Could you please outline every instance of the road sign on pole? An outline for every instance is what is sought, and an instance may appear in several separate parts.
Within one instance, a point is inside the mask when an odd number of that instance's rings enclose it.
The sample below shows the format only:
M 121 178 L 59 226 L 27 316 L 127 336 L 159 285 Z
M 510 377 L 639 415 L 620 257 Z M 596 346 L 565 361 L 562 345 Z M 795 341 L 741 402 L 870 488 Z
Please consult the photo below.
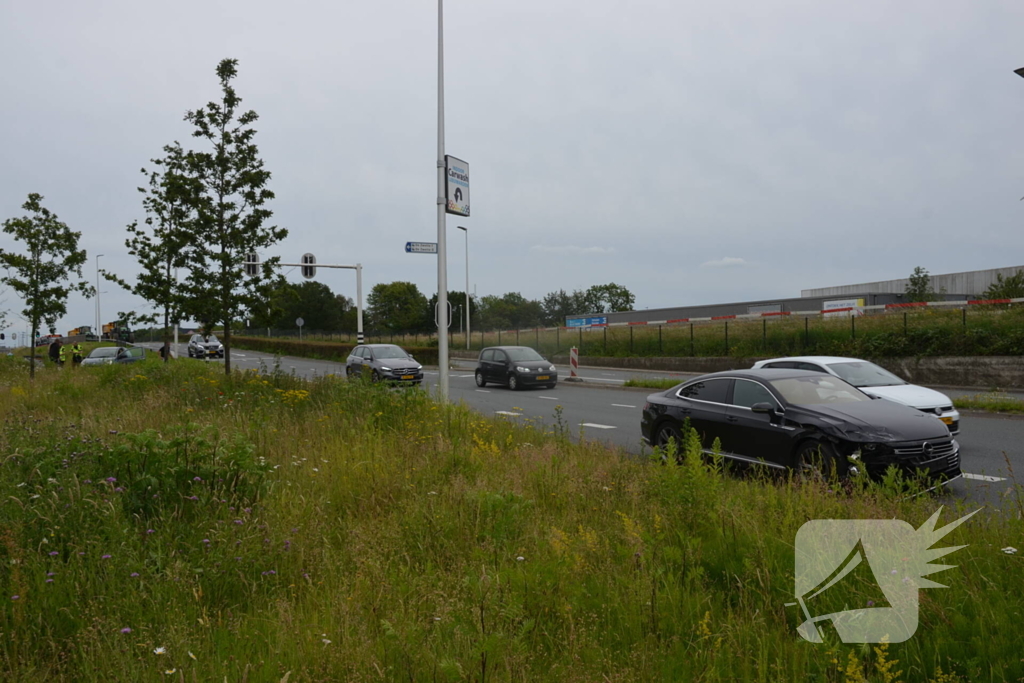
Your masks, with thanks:
M 448 315 L 447 318 L 448 318 L 446 327 L 451 327 L 452 319 L 452 305 L 450 301 L 447 304 Z M 435 305 L 435 325 L 440 328 L 441 327 L 438 314 L 439 310 L 439 301 Z
M 466 217 L 470 216 L 469 183 L 469 168 L 468 163 L 449 155 L 445 155 L 445 170 L 446 212 L 457 215 Z
M 414 242 L 406 242 L 405 249 L 406 253 L 413 253 L 434 254 L 438 253 L 438 243 Z
M 302 334 L 302 328 L 304 324 L 304 320 L 302 317 L 298 317 L 295 322 L 299 329 L 299 339 L 301 342 Z
M 245 273 L 249 276 L 255 276 L 259 274 L 259 255 L 254 252 L 249 254 L 248 253 L 245 263 Z

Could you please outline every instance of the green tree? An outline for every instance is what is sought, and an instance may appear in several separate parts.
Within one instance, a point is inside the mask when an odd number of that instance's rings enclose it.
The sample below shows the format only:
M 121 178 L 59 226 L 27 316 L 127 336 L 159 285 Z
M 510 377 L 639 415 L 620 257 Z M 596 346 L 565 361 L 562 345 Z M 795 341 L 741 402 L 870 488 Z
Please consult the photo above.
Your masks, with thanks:
M 909 277 L 909 281 L 905 288 L 905 294 L 908 302 L 924 302 L 936 300 L 936 296 L 930 280 L 930 276 L 925 268 L 917 266 Z
M 275 312 L 269 326 L 279 329 L 295 329 L 295 320 L 300 317 L 304 319 L 304 329 L 331 332 L 340 330 L 347 309 L 345 305 L 347 299 L 337 296 L 323 283 L 312 281 L 305 281 L 299 284 L 283 283 L 274 289 L 271 299 L 271 308 Z
M 481 330 L 510 329 L 523 329 L 540 325 L 544 317 L 544 309 L 541 302 L 527 299 L 517 292 L 509 292 L 500 297 L 493 295 L 481 297 L 479 305 L 479 325 Z
M 997 274 L 997 281 L 988 287 L 984 293 L 982 298 L 989 299 L 1003 299 L 1024 298 L 1024 270 L 1020 270 L 1005 279 L 1001 274 Z
M 137 188 L 144 195 L 143 206 L 147 216 L 142 226 L 135 221 L 127 227 L 129 235 L 125 242 L 130 254 L 136 258 L 140 268 L 134 284 L 130 284 L 111 273 L 104 272 L 105 277 L 164 311 L 163 342 L 165 349 L 169 349 L 171 323 L 180 320 L 182 297 L 175 273 L 175 269 L 187 267 L 193 240 L 186 227 L 193 214 L 188 201 L 199 189 L 198 182 L 187 174 L 186 154 L 178 142 L 164 147 L 165 158 L 151 160 L 160 169 L 152 172 L 140 171 L 148 178 L 148 188 Z M 171 354 L 164 352 L 164 362 L 168 361 Z
M 448 300 L 451 306 L 453 318 L 450 330 L 455 331 L 465 328 L 465 320 L 466 292 L 453 290 L 448 292 Z M 425 313 L 426 318 L 430 327 L 435 327 L 435 312 L 438 294 L 434 293 L 429 299 Z M 475 297 L 471 295 L 469 299 L 471 326 L 477 324 L 477 313 L 478 303 Z
M 265 169 L 254 140 L 256 130 L 250 126 L 259 118 L 253 110 L 239 114 L 240 99 L 231 84 L 237 73 L 237 59 L 224 59 L 216 69 L 222 92 L 221 100 L 186 114 L 185 120 L 194 126 L 193 137 L 206 141 L 209 151 L 187 151 L 185 162 L 189 183 L 187 203 L 192 215 L 185 226 L 191 234 L 192 245 L 188 254 L 189 275 L 182 285 L 183 311 L 204 324 L 219 323 L 224 327 L 222 340 L 225 348 L 225 373 L 231 373 L 231 324 L 251 310 L 256 310 L 266 302 L 278 258 L 265 259 L 252 276 L 242 267 L 248 255 L 267 249 L 287 237 L 287 229 L 264 225 L 273 215 L 266 205 L 275 195 L 267 187 L 271 174 Z
M 633 310 L 635 302 L 635 296 L 625 287 L 612 283 L 602 285 L 596 285 L 589 288 L 586 295 L 588 302 L 597 305 L 594 311 L 599 313 L 625 311 Z
M 33 192 L 21 207 L 32 215 L 5 220 L 2 231 L 12 236 L 14 240 L 25 244 L 28 253 L 22 254 L 0 250 L 0 264 L 7 273 L 0 279 L 26 302 L 22 314 L 31 327 L 31 354 L 30 377 L 34 379 L 36 357 L 34 340 L 39 334 L 40 326 L 44 321 L 52 328 L 58 318 L 66 314 L 68 296 L 73 290 L 93 297 L 96 291 L 83 279 L 82 268 L 87 258 L 86 250 L 77 249 L 81 233 L 73 231 L 54 214 L 42 206 L 42 196 Z
M 427 329 L 427 320 L 425 313 L 427 306 L 427 299 L 418 289 L 416 285 L 410 282 L 397 281 L 390 283 L 379 283 L 373 287 L 367 299 L 367 315 L 372 329 L 394 332 L 409 332 Z M 434 322 L 430 320 L 430 327 Z

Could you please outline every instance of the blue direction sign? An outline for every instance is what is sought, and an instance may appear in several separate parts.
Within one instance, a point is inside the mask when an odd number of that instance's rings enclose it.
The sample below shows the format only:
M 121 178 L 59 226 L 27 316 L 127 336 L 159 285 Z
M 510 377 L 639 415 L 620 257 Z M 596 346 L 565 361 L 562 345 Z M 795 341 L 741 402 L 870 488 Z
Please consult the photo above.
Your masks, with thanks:
M 597 325 L 607 325 L 607 316 L 602 316 L 600 317 L 573 318 L 567 319 L 566 327 L 587 327 Z
M 437 243 L 413 242 L 406 242 L 405 249 L 406 253 L 413 253 L 436 254 L 438 253 L 438 247 Z

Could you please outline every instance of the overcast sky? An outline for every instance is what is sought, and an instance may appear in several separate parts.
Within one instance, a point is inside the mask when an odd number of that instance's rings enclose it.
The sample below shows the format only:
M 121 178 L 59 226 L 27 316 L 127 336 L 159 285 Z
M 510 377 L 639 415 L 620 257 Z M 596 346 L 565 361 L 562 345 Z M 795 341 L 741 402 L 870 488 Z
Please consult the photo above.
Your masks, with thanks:
M 461 290 L 465 276 L 463 224 L 470 229 L 470 286 L 480 295 L 517 291 L 528 297 L 614 281 L 635 292 L 638 308 L 800 296 L 800 289 L 905 277 L 919 264 L 934 274 L 1023 264 L 1024 82 L 1012 70 L 1024 64 L 1024 3 L 933 0 L 865 1 L 518 0 L 514 2 L 447 0 L 446 9 L 446 151 L 471 164 L 472 218 L 449 217 L 449 283 Z M 435 257 L 404 254 L 405 241 L 436 241 L 436 1 L 376 0 L 369 2 L 180 1 L 175 3 L 57 0 L 0 4 L 0 219 L 22 215 L 21 205 L 31 191 L 81 236 L 89 255 L 86 277 L 95 279 L 95 261 L 127 278 L 135 271 L 124 245 L 126 224 L 142 217 L 139 170 L 173 140 L 193 145 L 183 114 L 219 96 L 214 67 L 225 56 L 239 59 L 238 93 L 259 115 L 257 142 L 272 178 L 274 222 L 291 232 L 276 254 L 290 261 L 312 251 L 320 262 L 364 264 L 364 295 L 375 283 L 410 279 L 429 297 L 437 288 Z M 94 322 L 94 302 L 75 296 L 57 331 Z M 104 283 L 103 318 L 146 304 Z M 318 280 L 353 298 L 356 277 L 349 271 L 321 271 Z M 15 248 L 8 235 L 0 234 L 0 249 Z M 21 304 L 8 293 L 6 307 L 20 311 Z

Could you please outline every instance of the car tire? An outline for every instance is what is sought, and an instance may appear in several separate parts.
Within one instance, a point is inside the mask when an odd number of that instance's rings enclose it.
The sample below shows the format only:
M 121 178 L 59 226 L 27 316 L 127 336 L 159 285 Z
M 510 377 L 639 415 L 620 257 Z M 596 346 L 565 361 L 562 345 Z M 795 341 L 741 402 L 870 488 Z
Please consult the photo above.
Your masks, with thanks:
M 352 378 L 353 376 L 353 372 L 352 368 L 347 366 L 346 369 L 346 377 L 348 378 Z
M 653 441 L 654 446 L 663 448 L 668 446 L 670 441 L 675 440 L 677 451 L 682 448 L 683 440 L 682 432 L 678 425 L 672 422 L 664 422 L 658 428 Z
M 810 440 L 804 442 L 798 446 L 795 462 L 798 476 L 804 480 L 828 480 L 834 476 L 841 479 L 845 477 L 847 473 L 841 466 L 840 457 L 832 444 L 826 441 Z
M 513 373 L 509 375 L 507 383 L 509 389 L 515 391 L 520 389 L 520 385 L 516 374 Z
M 371 376 L 371 380 L 373 383 L 377 383 L 381 381 L 381 377 L 377 370 L 373 370 Z
M 476 370 L 475 375 L 475 382 L 478 387 L 485 387 L 487 383 L 485 379 L 481 370 Z

